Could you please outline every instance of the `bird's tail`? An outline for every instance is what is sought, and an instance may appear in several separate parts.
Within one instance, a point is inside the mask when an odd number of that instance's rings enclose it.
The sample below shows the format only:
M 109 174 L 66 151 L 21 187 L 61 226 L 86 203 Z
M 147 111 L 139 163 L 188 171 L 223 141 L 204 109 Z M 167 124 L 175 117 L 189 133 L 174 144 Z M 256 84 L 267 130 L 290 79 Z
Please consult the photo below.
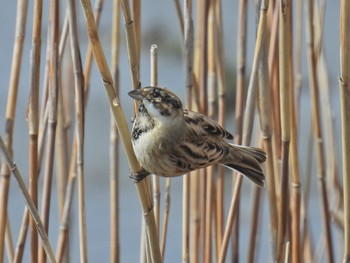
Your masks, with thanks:
M 224 160 L 227 162 L 223 162 L 223 166 L 224 165 L 235 170 L 239 172 L 247 177 L 260 187 L 264 186 L 265 177 L 261 165 L 261 163 L 265 162 L 266 158 L 266 153 L 261 149 L 253 147 L 241 146 L 236 145 L 232 145 L 230 152 L 231 157 Z

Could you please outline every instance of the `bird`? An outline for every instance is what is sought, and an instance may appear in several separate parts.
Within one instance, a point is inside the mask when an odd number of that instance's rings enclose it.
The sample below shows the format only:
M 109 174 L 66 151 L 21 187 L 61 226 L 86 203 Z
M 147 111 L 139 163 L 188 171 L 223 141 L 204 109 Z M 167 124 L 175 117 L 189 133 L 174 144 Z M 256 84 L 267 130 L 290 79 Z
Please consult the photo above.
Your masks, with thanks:
M 267 158 L 266 154 L 262 149 L 254 147 L 237 145 L 230 142 L 234 139 L 234 136 L 212 119 L 200 113 L 189 110 L 184 108 L 179 97 L 165 87 L 151 86 L 131 90 L 128 95 L 137 102 L 138 112 L 133 122 L 131 134 L 132 145 L 137 159 L 142 166 L 144 170 L 138 174 L 132 176 L 136 181 L 141 180 L 149 174 L 153 174 L 165 177 L 173 177 L 183 175 L 197 169 L 204 168 L 214 164 L 222 165 L 243 174 L 257 185 L 263 188 L 265 179 L 264 173 L 261 165 Z

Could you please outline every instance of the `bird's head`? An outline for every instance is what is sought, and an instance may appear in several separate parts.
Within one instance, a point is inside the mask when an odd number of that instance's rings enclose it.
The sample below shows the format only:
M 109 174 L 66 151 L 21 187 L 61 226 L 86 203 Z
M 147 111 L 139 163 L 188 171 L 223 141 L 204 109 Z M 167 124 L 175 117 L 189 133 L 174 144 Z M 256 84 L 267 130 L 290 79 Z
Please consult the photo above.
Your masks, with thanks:
M 136 89 L 129 92 L 129 96 L 136 100 L 140 102 L 140 110 L 146 110 L 148 114 L 155 119 L 161 121 L 174 119 L 180 116 L 183 116 L 183 112 L 181 100 L 173 93 L 165 88 L 151 86 L 149 87 L 145 87 L 141 89 Z

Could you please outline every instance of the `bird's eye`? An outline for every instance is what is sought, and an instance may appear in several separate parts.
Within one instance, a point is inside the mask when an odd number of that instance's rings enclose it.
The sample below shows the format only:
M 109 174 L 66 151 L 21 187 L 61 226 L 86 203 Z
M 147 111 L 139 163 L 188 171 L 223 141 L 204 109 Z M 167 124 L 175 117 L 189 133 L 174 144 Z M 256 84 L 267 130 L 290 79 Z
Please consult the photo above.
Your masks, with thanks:
M 159 92 L 154 91 L 153 93 L 152 91 L 152 97 L 154 98 L 158 98 L 160 96 Z

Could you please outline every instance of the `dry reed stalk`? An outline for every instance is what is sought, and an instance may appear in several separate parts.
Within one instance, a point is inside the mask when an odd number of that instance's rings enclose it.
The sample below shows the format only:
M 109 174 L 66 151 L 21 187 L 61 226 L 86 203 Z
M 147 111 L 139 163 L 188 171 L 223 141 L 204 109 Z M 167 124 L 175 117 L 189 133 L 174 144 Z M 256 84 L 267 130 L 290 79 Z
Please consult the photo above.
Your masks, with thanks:
M 160 248 L 162 257 L 162 262 L 164 262 L 165 249 L 166 243 L 167 231 L 168 227 L 169 215 L 171 200 L 170 190 L 171 186 L 171 178 L 166 178 L 165 187 L 165 203 L 163 219 L 162 239 Z
M 71 49 L 74 72 L 74 85 L 76 121 L 75 135 L 77 143 L 77 162 L 76 164 L 78 183 L 79 229 L 80 253 L 80 258 L 81 262 L 87 262 L 87 240 L 85 198 L 84 173 L 84 94 L 83 73 L 78 37 L 78 33 L 75 0 L 69 0 L 69 29 L 71 44 Z
M 199 66 L 200 71 L 199 80 L 199 100 L 200 112 L 206 115 L 208 114 L 208 33 L 209 29 L 208 22 L 210 1 L 202 1 L 198 7 L 198 8 L 203 9 L 202 16 L 198 18 L 202 26 L 197 29 L 203 31 L 201 35 L 202 48 L 200 49 L 198 53 L 201 57 L 201 62 Z M 206 221 L 206 211 L 207 193 L 206 193 L 208 181 L 207 174 L 207 169 L 200 169 L 199 172 L 199 185 L 200 189 L 199 194 L 199 214 L 200 218 L 199 223 L 199 240 L 198 255 L 200 260 L 205 260 L 205 256 L 206 252 L 203 248 L 200 252 L 201 247 L 205 247 Z
M 302 29 L 303 7 L 303 1 L 301 0 L 297 0 L 296 3 L 296 31 L 295 36 L 296 34 L 295 43 L 295 62 L 294 85 L 296 100 L 296 109 L 297 113 L 296 116 L 297 121 L 299 120 L 300 106 L 301 95 L 302 81 L 301 65 L 302 53 Z
M 9 150 L 6 146 L 1 136 L 0 137 L 0 148 L 3 155 L 4 156 L 4 160 L 7 164 L 11 172 L 14 176 L 17 182 L 24 199 L 24 201 L 31 215 L 34 219 L 38 233 L 39 233 L 45 251 L 49 259 L 52 263 L 56 262 L 49 240 L 37 210 L 31 198 L 23 179 L 15 163 L 12 158 Z
M 119 188 L 119 139 L 118 132 L 111 113 L 110 138 L 110 227 L 111 231 L 110 238 L 110 263 L 116 263 L 120 261 L 119 240 Z M 113 0 L 113 9 L 112 32 L 111 37 L 112 41 L 111 46 L 112 51 L 111 68 L 115 92 L 119 97 L 120 81 L 119 74 L 120 68 L 119 64 L 120 44 L 120 0 Z
M 184 53 L 185 69 L 186 77 L 185 82 L 187 98 L 186 102 L 186 106 L 190 109 L 192 109 L 192 96 L 194 79 L 193 66 L 194 44 L 193 20 L 192 15 L 192 0 L 185 0 L 184 5 Z M 182 207 L 183 211 L 182 216 L 182 263 L 188 263 L 190 259 L 190 244 L 189 246 L 190 234 L 190 202 L 191 198 L 190 191 L 190 174 L 186 174 L 183 178 L 183 196 Z
M 273 115 L 274 131 L 272 136 L 273 140 L 273 149 L 274 149 L 272 158 L 275 160 L 273 161 L 274 167 L 274 174 L 276 175 L 280 174 L 281 147 L 281 122 L 279 84 L 279 72 L 278 45 L 278 33 L 279 29 L 278 25 L 279 15 L 279 3 L 280 2 L 276 1 L 272 11 L 273 17 L 271 28 L 270 40 L 269 47 L 269 68 L 272 91 L 273 100 L 272 101 L 274 110 Z M 280 177 L 275 175 L 275 188 L 279 190 L 280 184 Z M 279 191 L 276 192 L 277 198 L 279 195 Z
M 208 42 L 208 74 L 207 78 L 208 86 L 208 116 L 213 119 L 215 118 L 215 114 L 217 110 L 215 105 L 217 100 L 217 78 L 216 55 L 216 17 L 215 13 L 216 1 L 211 0 L 210 2 L 208 16 L 208 37 L 206 42 Z M 205 219 L 204 232 L 203 261 L 207 263 L 211 262 L 212 256 L 212 228 L 213 224 L 212 219 L 212 215 L 216 216 L 212 206 L 213 198 L 214 178 L 214 166 L 209 166 L 211 167 L 206 168 L 206 187 L 207 188 L 203 189 L 206 195 L 205 206 Z
M 340 70 L 339 85 L 340 93 L 341 111 L 342 133 L 342 153 L 343 173 L 344 189 L 349 189 L 350 187 L 350 130 L 350 99 L 349 76 L 349 37 L 349 32 L 350 28 L 349 24 L 350 16 L 350 2 L 342 0 L 340 10 L 340 53 Z M 346 263 L 350 262 L 350 192 L 346 190 L 344 192 L 344 225 L 345 229 L 344 234 L 344 253 L 343 262 Z
M 14 46 L 11 65 L 11 69 L 9 86 L 7 104 L 5 119 L 5 142 L 12 155 L 12 147 L 14 123 L 17 101 L 18 84 L 19 82 L 22 57 L 23 48 L 25 36 L 25 30 L 27 15 L 27 8 L 28 4 L 27 0 L 22 0 L 17 3 L 16 28 Z M 7 212 L 9 191 L 10 177 L 10 171 L 7 166 L 5 161 L 1 162 L 0 177 L 0 214 L 2 215 L 0 218 L 0 262 L 2 263 L 4 258 L 5 240 L 6 233 L 11 236 Z M 9 244 L 9 248 L 14 245 Z
M 252 203 L 250 216 L 252 220 L 251 223 L 249 239 L 248 243 L 247 256 L 247 260 L 246 262 L 250 263 L 255 262 L 256 250 L 256 244 L 258 235 L 259 219 L 260 208 L 262 199 L 261 198 L 261 188 L 254 186 L 253 185 L 252 194 Z
M 291 94 L 290 98 L 291 102 L 291 124 L 290 122 L 291 127 L 290 152 L 291 180 L 291 195 L 290 197 L 293 202 L 291 202 L 291 243 L 290 254 L 292 263 L 297 263 L 301 262 L 301 250 L 300 239 L 301 241 L 300 232 L 300 220 L 301 198 L 301 184 L 299 163 L 298 154 L 298 126 L 299 128 L 298 120 L 299 102 L 293 98 L 298 98 L 298 91 L 300 94 L 300 85 L 299 88 L 294 85 L 295 81 L 293 70 L 293 51 L 290 47 L 289 52 L 290 73 L 289 75 L 291 79 L 290 84 Z M 289 28 L 288 32 L 292 32 L 292 8 L 289 8 L 288 17 L 289 15 Z M 291 39 L 290 43 L 294 42 Z M 295 86 L 297 89 L 295 91 Z
M 268 62 L 268 58 L 267 41 L 263 42 L 261 61 L 259 69 L 259 112 L 260 120 L 261 134 L 263 141 L 263 146 L 268 156 L 273 156 L 272 133 L 273 128 L 272 101 L 271 95 L 270 78 Z M 276 204 L 277 202 L 275 178 L 274 167 L 274 158 L 267 158 L 266 165 L 266 188 L 268 197 L 269 209 L 269 218 L 273 260 L 277 259 L 276 258 L 277 228 L 278 223 L 277 210 Z
M 72 145 L 71 155 L 69 170 L 68 174 L 69 176 L 66 188 L 65 198 L 64 202 L 63 211 L 61 218 L 60 227 L 60 232 L 58 238 L 56 253 L 57 262 L 61 262 L 68 250 L 68 240 L 70 225 L 70 216 L 77 174 L 76 172 L 77 158 L 77 138 L 75 135 Z M 89 82 L 91 70 L 92 62 L 92 51 L 90 42 L 87 49 L 84 70 L 84 105 L 86 108 L 89 89 Z M 97 0 L 94 7 L 95 11 L 94 17 L 98 26 L 100 20 L 100 16 L 102 9 L 103 4 L 103 0 Z M 68 33 L 68 23 L 67 24 L 67 31 L 64 26 L 62 31 L 60 43 L 60 47 L 62 46 L 66 38 L 63 34 Z M 62 55 L 63 48 L 61 49 L 60 56 Z M 68 22 L 68 15 L 66 18 Z
M 56 256 L 57 262 L 62 262 L 67 246 L 70 225 L 70 212 L 72 204 L 77 175 L 76 173 L 77 143 L 75 139 L 73 142 L 73 146 L 70 163 L 69 172 L 69 176 L 67 184 L 66 191 L 64 206 L 62 216 L 60 220 L 60 231 L 58 237 L 56 252 Z
M 42 0 L 34 1 L 33 22 L 31 60 L 30 91 L 30 95 L 28 103 L 28 117 L 30 141 L 29 146 L 30 150 L 29 157 L 30 158 L 29 163 L 29 191 L 34 204 L 37 208 L 38 204 L 38 143 L 39 121 L 39 93 L 40 71 L 41 34 L 42 20 Z M 38 262 L 38 235 L 35 226 L 34 220 L 30 217 L 30 262 Z M 25 224 L 28 220 L 24 220 Z M 25 212 L 26 215 L 29 212 Z
M 285 247 L 287 229 L 289 209 L 289 153 L 291 134 L 291 83 L 289 53 L 290 55 L 291 41 L 289 28 L 290 22 L 290 18 L 288 14 L 291 7 L 291 1 L 285 1 L 281 0 L 279 3 L 279 73 L 280 77 L 279 81 L 280 97 L 281 127 L 282 155 L 280 193 L 280 200 L 278 210 L 278 219 L 277 246 L 277 253 L 276 258 L 277 262 L 283 262 L 283 251 Z
M 248 243 L 247 256 L 247 262 L 254 262 L 255 258 L 255 254 L 258 234 L 259 220 L 259 215 L 261 203 L 261 189 L 254 185 L 252 187 L 252 198 L 251 219 L 251 223 L 249 239 Z M 267 1 L 264 8 L 265 8 L 267 13 L 266 24 L 265 23 L 266 29 L 266 36 L 262 42 L 261 53 L 261 61 L 259 67 L 259 84 L 258 82 L 259 90 L 259 95 L 261 94 L 260 90 L 265 88 L 261 87 L 269 84 L 268 76 L 269 77 L 268 67 L 266 67 L 268 64 L 267 43 L 267 37 L 269 32 L 268 29 L 268 18 L 270 17 L 270 13 L 268 13 L 269 2 Z M 266 134 L 266 128 L 261 125 L 261 129 L 263 129 Z M 260 112 L 260 119 L 263 118 Z M 259 17 L 259 12 L 257 12 L 257 17 Z M 258 100 L 260 101 L 260 96 L 258 96 Z M 266 101 L 262 102 L 266 104 Z M 265 123 L 260 123 L 265 125 Z
M 85 0 L 81 0 L 82 5 L 87 26 L 88 33 L 96 63 L 100 71 L 103 81 L 110 106 L 122 141 L 131 172 L 135 174 L 139 173 L 142 169 L 136 158 L 131 144 L 131 140 L 126 119 L 118 98 L 113 88 L 113 80 L 106 61 L 99 37 L 96 24 L 93 18 L 91 5 L 89 1 Z M 151 202 L 150 194 L 145 181 L 143 180 L 135 184 L 142 207 L 145 219 L 148 239 L 151 253 L 152 260 L 155 262 L 160 262 L 159 240 L 155 223 L 153 209 Z M 124 15 L 127 35 L 128 54 L 132 73 L 133 87 L 139 87 L 140 85 L 137 59 L 135 38 L 132 18 L 131 18 L 129 1 L 123 0 L 121 4 Z
M 154 208 L 155 220 L 157 228 L 159 235 L 160 227 L 160 198 L 161 194 L 160 189 L 160 180 L 159 176 L 153 174 L 152 177 L 153 202 Z M 151 86 L 158 86 L 158 49 L 157 45 L 153 44 L 151 47 L 150 52 L 151 57 L 150 58 L 151 75 L 150 78 Z
M 181 36 L 183 37 L 184 35 L 184 21 L 183 14 L 181 8 L 180 0 L 174 0 L 174 2 L 176 10 L 177 16 L 179 21 L 180 27 Z
M 7 224 L 5 235 L 5 242 L 7 257 L 8 255 L 8 260 L 11 262 L 13 262 L 14 256 L 15 256 L 14 249 L 15 251 L 12 237 L 12 233 L 10 224 L 8 223 Z M 7 218 L 7 221 L 9 222 L 9 218 Z
M 133 18 L 134 19 L 133 21 L 135 33 L 136 48 L 137 54 L 137 59 L 138 63 L 140 62 L 141 40 L 141 1 L 139 0 L 133 0 L 132 4 Z
M 9 260 L 9 262 L 17 263 L 21 263 L 23 261 L 23 257 L 25 245 L 26 238 L 27 236 L 27 232 L 29 224 L 29 212 L 27 208 L 28 207 L 25 207 L 24 214 L 23 218 L 22 216 L 22 221 L 20 231 L 18 237 L 18 241 L 16 245 L 16 250 L 13 259 Z M 33 256 L 32 251 L 31 253 L 31 259 Z M 35 221 L 34 223 L 34 228 L 35 226 Z M 35 228 L 36 234 L 37 232 Z M 31 248 L 33 247 L 31 244 Z M 36 254 L 37 256 L 37 252 L 36 250 Z M 34 201 L 33 202 L 35 205 Z M 35 261 L 30 261 L 33 262 Z
M 244 108 L 244 103 L 246 66 L 246 52 L 247 30 L 247 0 L 240 0 L 239 3 L 238 22 L 237 45 L 236 73 L 236 89 L 235 112 L 235 141 L 237 144 L 241 144 L 242 140 L 243 120 Z M 239 241 L 239 218 L 240 196 L 238 196 L 237 203 L 237 212 L 234 219 L 234 224 L 232 234 L 232 262 L 239 262 L 238 254 L 239 246 L 238 239 Z M 220 237 L 218 248 L 220 249 L 222 240 L 223 226 L 223 219 L 218 219 L 219 226 L 218 230 Z M 238 174 L 234 171 L 232 174 L 233 178 Z M 232 180 L 233 184 L 232 188 L 234 189 L 235 180 Z M 219 255 L 219 249 L 216 254 Z M 221 212 L 219 215 L 223 216 Z M 219 188 L 218 191 L 219 194 Z
M 339 169 L 338 158 L 337 154 L 338 150 L 335 134 L 335 128 L 332 108 L 330 99 L 331 97 L 331 91 L 329 86 L 328 69 L 326 64 L 326 60 L 325 56 L 324 51 L 321 51 L 318 64 L 318 74 L 319 83 L 323 83 L 321 91 L 321 104 L 324 105 L 324 113 L 326 121 L 324 122 L 326 125 L 326 138 L 328 138 L 328 143 L 326 147 L 329 151 L 329 158 L 327 168 L 329 177 L 329 181 L 333 189 L 332 194 L 332 207 L 331 211 L 335 218 L 334 218 L 336 223 L 340 223 L 339 227 L 343 228 L 343 217 L 339 222 L 337 219 L 336 213 L 343 212 L 343 186 L 339 179 Z
M 50 13 L 49 17 L 50 29 L 50 49 L 49 54 L 50 58 L 49 73 L 49 80 L 48 103 L 49 110 L 48 115 L 48 135 L 46 149 L 47 158 L 45 168 L 45 174 L 43 184 L 42 204 L 41 213 L 43 223 L 46 232 L 48 232 L 49 226 L 50 207 L 51 199 L 51 194 L 53 171 L 54 157 L 57 115 L 58 72 L 58 55 L 59 33 L 59 2 L 55 0 L 50 1 Z M 39 262 L 46 262 L 46 256 L 42 243 L 39 248 Z
M 316 68 L 315 38 L 313 22 L 314 20 L 314 3 L 309 0 L 307 3 L 307 40 L 308 50 L 307 48 L 310 86 L 311 99 L 312 105 L 312 115 L 314 136 L 316 140 L 317 170 L 318 184 L 321 203 L 322 214 L 325 240 L 325 246 L 327 254 L 328 262 L 333 262 L 334 258 L 331 235 L 329 211 L 328 202 L 328 198 L 325 179 L 325 156 L 323 144 L 323 137 L 321 127 L 320 113 L 319 90 L 317 81 Z
M 242 145 L 248 145 L 250 144 L 253 125 L 254 117 L 256 96 L 257 90 L 258 67 L 260 63 L 261 57 L 262 44 L 264 40 L 265 36 L 266 25 L 267 1 L 262 1 L 260 9 L 260 15 L 258 28 L 256 40 L 252 70 L 249 83 L 248 90 L 246 108 L 244 117 L 243 128 Z M 219 261 L 217 261 L 221 263 L 225 261 L 229 239 L 232 228 L 234 216 L 237 211 L 237 201 L 240 191 L 242 183 L 242 176 L 238 174 L 234 188 L 228 215 L 228 217 L 223 238 L 222 246 L 220 250 Z
M 217 65 L 218 97 L 218 123 L 225 128 L 226 97 L 225 69 L 224 60 L 223 32 L 222 13 L 222 5 L 221 1 L 215 1 L 215 18 L 217 41 L 217 49 L 216 47 L 217 57 L 216 61 Z M 219 248 L 221 244 L 223 229 L 224 205 L 224 175 L 225 171 L 223 166 L 218 166 L 217 169 L 218 169 L 217 173 L 218 175 L 216 185 L 216 190 L 214 187 L 214 193 L 217 192 L 214 196 L 216 199 L 216 207 L 215 211 L 216 219 L 216 236 L 215 240 L 216 246 L 216 255 L 218 255 Z

